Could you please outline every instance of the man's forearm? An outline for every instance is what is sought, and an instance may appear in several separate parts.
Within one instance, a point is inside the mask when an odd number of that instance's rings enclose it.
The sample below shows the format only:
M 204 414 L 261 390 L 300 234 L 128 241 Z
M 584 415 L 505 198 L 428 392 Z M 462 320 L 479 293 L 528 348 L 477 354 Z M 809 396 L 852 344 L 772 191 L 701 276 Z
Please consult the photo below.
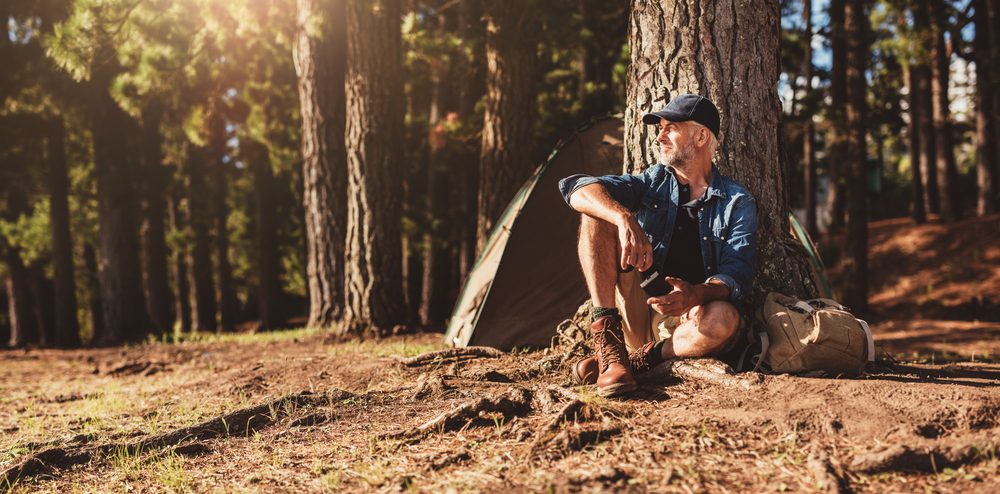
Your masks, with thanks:
M 727 300 L 730 294 L 729 288 L 722 282 L 715 280 L 709 280 L 704 283 L 696 285 L 694 287 L 701 302 L 699 305 L 702 305 L 712 301 L 721 300 Z
M 570 206 L 577 212 L 618 225 L 625 219 L 631 216 L 631 212 L 611 197 L 602 184 L 592 183 L 574 191 L 570 198 Z

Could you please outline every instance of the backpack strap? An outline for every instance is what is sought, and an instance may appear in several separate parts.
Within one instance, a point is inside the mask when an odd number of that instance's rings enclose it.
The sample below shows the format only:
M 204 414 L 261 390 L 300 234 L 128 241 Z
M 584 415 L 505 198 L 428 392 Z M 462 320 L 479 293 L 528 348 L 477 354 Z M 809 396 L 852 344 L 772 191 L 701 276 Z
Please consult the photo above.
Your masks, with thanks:
M 769 339 L 766 332 L 755 333 L 750 334 L 751 344 L 746 347 L 742 352 L 737 364 L 737 369 L 743 369 L 748 356 L 750 358 L 750 362 L 754 363 L 754 368 L 750 371 L 755 372 L 759 371 L 763 363 L 769 348 Z M 761 352 L 756 355 L 749 355 L 752 345 L 753 334 L 755 335 L 761 340 Z
M 867 322 L 861 319 L 857 319 L 865 333 L 867 342 L 867 360 L 872 363 L 875 359 L 875 350 L 873 334 L 872 333 Z

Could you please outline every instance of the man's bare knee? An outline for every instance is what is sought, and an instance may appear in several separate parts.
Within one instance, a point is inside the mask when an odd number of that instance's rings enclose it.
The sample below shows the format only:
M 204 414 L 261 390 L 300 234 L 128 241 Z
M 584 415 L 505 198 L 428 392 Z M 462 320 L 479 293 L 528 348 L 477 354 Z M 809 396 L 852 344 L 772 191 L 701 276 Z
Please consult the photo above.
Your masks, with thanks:
M 739 328 L 741 322 L 739 312 L 733 304 L 725 301 L 712 301 L 698 308 L 695 315 L 695 319 L 699 333 L 713 346 L 720 347 L 730 340 Z

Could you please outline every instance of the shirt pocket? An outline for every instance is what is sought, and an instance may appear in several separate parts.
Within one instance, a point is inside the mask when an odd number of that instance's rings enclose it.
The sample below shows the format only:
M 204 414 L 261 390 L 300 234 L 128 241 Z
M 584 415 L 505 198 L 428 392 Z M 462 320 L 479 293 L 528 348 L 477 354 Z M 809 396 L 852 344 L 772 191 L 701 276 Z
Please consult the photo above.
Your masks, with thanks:
M 666 203 L 655 195 L 647 195 L 641 199 L 641 206 L 637 214 L 637 218 L 641 226 L 646 233 L 651 244 L 656 247 L 659 242 L 653 240 L 662 240 L 663 234 L 664 224 L 666 217 Z

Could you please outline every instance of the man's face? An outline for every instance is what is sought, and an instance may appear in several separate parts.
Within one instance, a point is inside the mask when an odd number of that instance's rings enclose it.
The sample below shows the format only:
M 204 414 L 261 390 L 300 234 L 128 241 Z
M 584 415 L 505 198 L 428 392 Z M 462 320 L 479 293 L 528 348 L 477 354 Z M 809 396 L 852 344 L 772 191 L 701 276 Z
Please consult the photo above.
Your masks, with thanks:
M 695 157 L 695 145 L 690 124 L 686 122 L 672 122 L 661 118 L 659 125 L 660 131 L 657 140 L 660 145 L 660 153 L 662 162 L 666 165 L 674 167 L 681 167 Z

